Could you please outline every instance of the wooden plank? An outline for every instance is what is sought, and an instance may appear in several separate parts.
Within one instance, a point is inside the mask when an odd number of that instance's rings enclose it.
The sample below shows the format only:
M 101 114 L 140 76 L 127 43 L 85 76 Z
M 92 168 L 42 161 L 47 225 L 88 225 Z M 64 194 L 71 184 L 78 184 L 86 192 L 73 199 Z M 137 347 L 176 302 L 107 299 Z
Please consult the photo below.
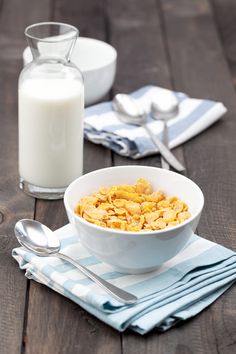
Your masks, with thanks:
M 118 74 L 114 89 L 114 93 L 121 92 L 129 92 L 142 86 L 148 84 L 154 84 L 168 88 L 174 88 L 168 61 L 168 54 L 165 47 L 163 22 L 159 10 L 154 0 L 143 1 L 128 1 L 123 1 L 115 2 L 109 1 L 108 15 L 110 26 L 110 39 L 112 44 L 117 48 L 119 55 Z M 173 349 L 180 353 L 185 353 L 177 348 L 174 342 L 181 343 L 182 333 L 178 333 L 162 334 L 160 337 L 152 333 L 144 338 L 130 332 L 128 332 L 122 335 L 122 340 L 123 352 L 128 354 L 145 353 L 174 353 Z M 133 164 L 140 164 L 154 166 L 159 166 L 160 162 L 159 157 L 154 156 L 136 161 L 125 158 L 114 156 L 114 161 L 115 165 Z M 174 150 L 183 162 L 183 158 L 182 147 Z M 179 349 L 182 349 L 181 345 Z
M 54 10 L 52 14 L 52 20 L 56 21 L 63 20 L 63 22 L 72 24 L 76 26 L 79 30 L 79 35 L 83 37 L 89 37 L 104 40 L 106 36 L 106 25 L 104 15 L 104 0 L 99 0 L 92 2 L 84 0 L 74 1 L 76 0 L 71 0 L 69 7 L 67 2 L 63 0 L 57 0 L 54 5 Z
M 211 8 L 206 0 L 200 0 L 196 1 L 178 0 L 174 2 L 168 0 L 162 2 L 173 76 L 175 84 L 178 88 L 194 96 L 210 98 L 223 101 L 229 110 L 227 116 L 220 122 L 196 138 L 187 143 L 184 147 L 184 152 L 187 159 L 187 165 L 190 177 L 200 185 L 205 195 L 206 204 L 199 227 L 199 234 L 232 249 L 236 250 L 236 242 L 235 238 L 236 230 L 235 216 L 236 212 L 236 196 L 235 181 L 236 165 L 235 156 L 236 104 L 235 93 L 230 78 L 229 72 L 213 17 Z M 234 303 L 236 291 L 235 286 L 224 295 L 214 304 L 210 308 L 183 327 L 182 336 L 182 343 L 192 343 L 188 346 L 196 353 L 231 353 L 236 351 L 235 315 L 236 315 Z M 201 327 L 201 337 L 197 336 Z
M 211 2 L 216 23 L 223 46 L 226 58 L 231 72 L 231 76 L 233 81 L 234 87 L 236 87 L 236 59 L 235 55 L 236 47 L 236 2 L 233 0 L 223 0 L 225 1 L 217 0 L 211 0 Z
M 23 0 L 21 1 L 13 0 L 11 1 L 1 1 L 0 12 L 0 44 L 1 48 L 0 57 L 0 85 L 1 89 L 0 104 L 0 123 L 1 127 L 0 132 L 0 164 L 1 168 L 0 189 L 0 222 L 1 226 L 0 237 L 0 300 L 0 350 L 1 354 L 15 354 L 21 352 L 22 337 L 24 320 L 24 312 L 27 281 L 22 272 L 18 268 L 16 263 L 11 256 L 11 252 L 12 248 L 18 245 L 13 232 L 15 222 L 19 219 L 27 217 L 31 218 L 34 214 L 34 199 L 23 194 L 18 188 L 17 137 L 17 82 L 22 63 L 22 51 L 26 44 L 23 33 L 29 18 L 34 22 L 39 20 L 41 16 L 47 15 L 48 7 L 48 1 L 43 0 L 37 14 L 34 10 L 35 0 L 30 2 Z
M 119 354 L 121 350 L 120 335 L 115 331 L 92 316 L 74 303 L 39 284 L 32 282 L 30 288 L 28 315 L 26 338 L 26 354 L 61 353 L 71 354 L 78 353 L 100 353 Z M 52 18 L 57 21 L 62 21 L 76 25 L 79 29 L 82 36 L 90 36 L 95 38 L 104 39 L 106 36 L 103 5 L 103 1 L 71 1 L 68 7 L 68 2 L 60 0 L 56 2 L 53 11 Z M 58 228 L 68 222 L 62 201 L 56 201 L 50 202 L 37 200 L 36 209 L 36 219 L 44 223 L 53 229 Z M 86 172 L 111 165 L 111 154 L 109 150 L 85 141 L 84 154 L 84 172 Z
M 110 28 L 110 42 L 115 46 L 118 51 L 118 58 L 117 77 L 113 89 L 113 94 L 120 93 L 128 93 L 137 89 L 142 86 L 152 84 L 169 88 L 173 88 L 171 74 L 169 70 L 168 58 L 162 36 L 163 34 L 163 24 L 161 20 L 158 16 L 158 10 L 155 0 L 141 1 L 134 0 L 128 1 L 121 0 L 114 3 L 114 1 L 108 1 L 107 12 L 108 21 Z M 137 160 L 133 160 L 114 155 L 114 165 L 123 165 L 138 164 L 152 166 L 160 166 L 160 154 L 146 158 Z M 183 152 L 181 147 L 175 149 L 174 152 L 179 159 L 184 163 Z
M 45 354 L 58 353 L 62 354 L 87 353 L 92 353 L 96 354 L 105 353 L 120 354 L 120 338 L 116 331 L 111 329 L 106 325 L 92 316 L 70 300 L 65 298 L 40 284 L 32 283 L 30 292 L 29 307 L 28 328 L 26 342 L 26 353 L 41 354 Z

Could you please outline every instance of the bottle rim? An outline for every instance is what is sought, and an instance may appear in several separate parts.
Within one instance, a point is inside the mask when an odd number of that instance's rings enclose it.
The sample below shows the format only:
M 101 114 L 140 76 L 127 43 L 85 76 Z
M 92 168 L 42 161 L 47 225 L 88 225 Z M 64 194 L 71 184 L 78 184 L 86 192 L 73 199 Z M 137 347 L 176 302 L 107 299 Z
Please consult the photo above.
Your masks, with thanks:
M 79 31 L 75 26 L 61 22 L 52 22 L 48 21 L 50 22 L 41 22 L 33 24 L 30 25 L 26 27 L 24 33 L 26 37 L 31 39 L 36 40 L 43 42 L 50 43 L 55 43 L 60 42 L 71 41 L 72 39 L 76 39 L 79 35 Z M 42 38 L 43 37 L 33 35 L 29 33 L 31 29 L 41 26 L 46 26 L 44 25 L 59 26 L 63 26 L 68 28 L 73 29 L 74 33 L 71 34 L 71 36 L 63 39 L 57 39 L 53 40 L 52 38 L 53 36 L 46 38 L 48 37 Z

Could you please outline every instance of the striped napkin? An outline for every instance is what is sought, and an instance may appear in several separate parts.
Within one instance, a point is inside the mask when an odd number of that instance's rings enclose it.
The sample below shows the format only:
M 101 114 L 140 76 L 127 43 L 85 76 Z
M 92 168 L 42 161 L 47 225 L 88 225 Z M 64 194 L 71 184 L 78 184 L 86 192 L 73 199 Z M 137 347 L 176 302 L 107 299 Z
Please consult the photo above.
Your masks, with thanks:
M 119 331 L 129 328 L 143 335 L 154 328 L 163 331 L 168 329 L 181 320 L 187 319 L 198 313 L 209 305 L 231 286 L 236 279 L 236 253 L 221 246 L 195 235 L 191 239 L 185 248 L 177 256 L 166 262 L 154 272 L 138 275 L 130 275 L 117 272 L 111 267 L 102 263 L 88 253 L 81 245 L 71 225 L 67 225 L 54 232 L 60 239 L 62 246 L 62 252 L 70 256 L 99 275 L 113 284 L 133 293 L 139 298 L 138 302 L 134 305 L 123 305 L 102 290 L 71 265 L 59 259 L 52 257 L 38 257 L 21 247 L 13 249 L 12 254 L 19 264 L 20 268 L 25 270 L 25 276 L 44 284 L 75 302 L 92 314 Z
M 158 150 L 144 129 L 140 127 L 123 123 L 117 118 L 117 114 L 113 111 L 111 102 L 105 102 L 89 107 L 85 111 L 85 121 L 84 132 L 86 139 L 109 148 L 121 155 L 130 157 L 136 159 L 149 155 L 157 153 Z M 173 148 L 187 141 L 207 128 L 219 119 L 227 110 L 225 106 L 219 102 L 191 98 L 184 93 L 174 92 L 179 101 L 179 114 L 168 122 L 169 140 L 169 147 Z M 152 119 L 150 112 L 150 108 L 153 97 L 163 96 L 166 89 L 154 86 L 145 86 L 136 91 L 131 94 L 148 114 L 147 122 L 152 131 L 160 138 L 162 137 L 163 123 Z

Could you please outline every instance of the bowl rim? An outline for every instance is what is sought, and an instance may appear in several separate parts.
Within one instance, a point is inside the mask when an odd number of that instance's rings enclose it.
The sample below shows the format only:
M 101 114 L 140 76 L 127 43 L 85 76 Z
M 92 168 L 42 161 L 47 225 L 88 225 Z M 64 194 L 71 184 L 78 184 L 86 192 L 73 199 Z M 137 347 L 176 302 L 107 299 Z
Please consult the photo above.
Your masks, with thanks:
M 104 41 L 95 38 L 87 37 L 83 37 L 79 36 L 77 37 L 75 46 L 79 45 L 79 42 L 95 42 L 101 46 L 108 48 L 112 53 L 113 54 L 111 59 L 109 60 L 104 64 L 99 66 L 88 68 L 83 69 L 79 68 L 83 74 L 85 73 L 89 73 L 95 71 L 100 70 L 116 62 L 117 58 L 117 50 L 110 44 Z M 26 47 L 25 47 L 22 54 L 24 63 L 25 66 L 31 62 L 33 60 L 28 60 L 29 58 L 29 52 L 31 55 L 30 47 L 28 46 Z
M 135 165 L 125 165 L 121 166 L 113 166 L 95 170 L 85 174 L 79 177 L 72 182 L 70 184 L 66 189 L 63 200 L 66 211 L 70 212 L 76 220 L 87 226 L 89 226 L 96 230 L 105 231 L 109 233 L 114 233 L 118 235 L 136 235 L 136 237 L 140 237 L 144 235 L 157 236 L 171 231 L 178 230 L 192 221 L 201 213 L 204 206 L 204 201 L 205 201 L 203 192 L 197 184 L 189 178 L 178 173 L 169 170 L 165 170 L 161 168 L 151 166 Z M 118 169 L 125 169 L 128 168 L 135 168 L 140 167 L 148 169 L 156 169 L 164 171 L 168 174 L 174 174 L 180 176 L 185 179 L 192 183 L 198 191 L 201 199 L 200 202 L 200 206 L 194 214 L 188 219 L 181 223 L 177 225 L 172 227 L 159 230 L 149 231 L 137 231 L 139 232 L 121 230 L 117 229 L 102 227 L 89 222 L 84 219 L 76 214 L 73 209 L 69 206 L 67 199 L 68 194 L 75 184 L 77 184 L 79 180 L 87 178 L 85 177 L 93 174 L 98 171 Z
M 117 58 L 117 52 L 115 48 L 110 44 L 106 42 L 95 38 L 87 37 L 78 37 L 77 40 L 78 44 L 80 42 L 78 41 L 91 42 L 95 42 L 101 46 L 105 47 L 111 51 L 112 53 L 112 58 L 104 64 L 99 66 L 88 68 L 90 69 L 81 69 L 82 72 L 85 73 L 91 72 L 102 69 L 116 62 Z

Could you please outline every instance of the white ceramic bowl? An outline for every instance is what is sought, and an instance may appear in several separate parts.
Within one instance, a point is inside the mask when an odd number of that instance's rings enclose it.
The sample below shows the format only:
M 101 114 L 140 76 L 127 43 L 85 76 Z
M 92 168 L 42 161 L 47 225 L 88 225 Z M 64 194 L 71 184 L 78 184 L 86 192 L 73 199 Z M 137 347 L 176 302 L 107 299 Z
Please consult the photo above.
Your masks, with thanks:
M 88 250 L 92 254 L 102 261 L 111 265 L 116 269 L 122 272 L 129 273 L 142 273 L 154 270 L 161 264 L 176 255 L 186 244 L 195 230 L 198 224 L 204 203 L 204 199 L 203 194 L 198 186 L 191 180 L 179 174 L 166 170 L 153 167 L 139 166 L 122 166 L 102 169 L 89 173 L 80 177 L 70 184 L 65 193 L 64 202 L 68 217 L 71 224 L 74 225 L 82 243 Z M 97 191 L 102 186 L 109 186 L 117 184 L 132 184 L 140 177 L 148 179 L 155 190 L 161 190 L 170 196 L 177 196 L 188 204 L 191 217 L 184 222 L 172 228 L 150 232 L 130 232 L 100 227 L 90 223 L 75 214 L 73 210 L 80 198 Z
M 109 92 L 113 84 L 116 72 L 117 53 L 114 47 L 102 41 L 90 38 L 83 37 L 79 37 L 72 53 L 71 61 L 77 65 L 83 74 L 85 87 L 85 105 L 90 105 L 98 101 Z M 26 47 L 23 53 L 23 61 L 25 65 L 32 61 L 32 55 L 29 47 Z

